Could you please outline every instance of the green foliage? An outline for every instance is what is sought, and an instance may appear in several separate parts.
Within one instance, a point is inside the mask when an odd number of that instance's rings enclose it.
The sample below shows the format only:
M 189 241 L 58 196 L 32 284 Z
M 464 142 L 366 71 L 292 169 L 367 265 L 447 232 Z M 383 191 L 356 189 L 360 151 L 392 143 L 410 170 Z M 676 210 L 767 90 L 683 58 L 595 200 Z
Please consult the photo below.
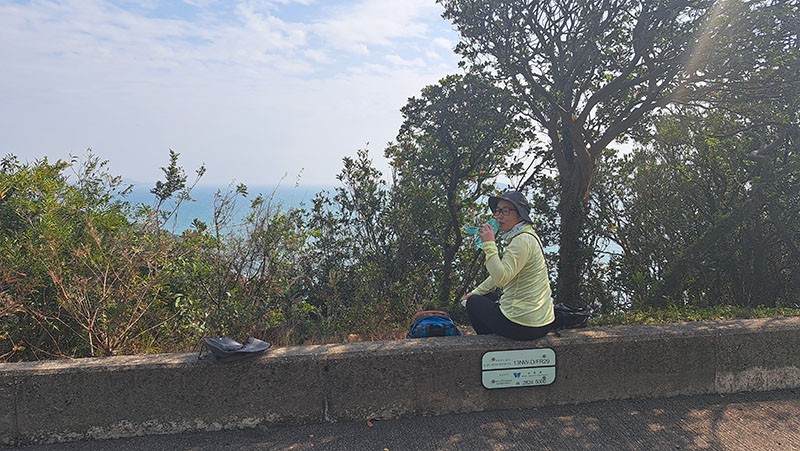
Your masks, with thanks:
M 264 336 L 272 329 L 302 320 L 314 314 L 314 309 L 296 295 L 301 274 L 298 270 L 303 256 L 302 251 L 306 238 L 299 210 L 283 211 L 280 204 L 274 202 L 274 193 L 268 197 L 260 194 L 250 201 L 242 222 L 237 221 L 239 204 L 248 194 L 247 186 L 240 184 L 225 192 L 219 191 L 215 194 L 214 212 L 211 226 L 195 220 L 193 230 L 186 230 L 178 240 L 181 252 L 169 271 L 168 288 L 174 301 L 177 320 L 176 329 L 170 332 L 192 342 L 209 335 L 242 337 L 256 335 Z
M 16 277 L 12 286 L 5 291 L 16 307 L 9 310 L 3 322 L 3 353 L 9 358 L 75 355 L 108 355 L 130 348 L 132 338 L 158 323 L 159 291 L 158 272 L 169 246 L 139 233 L 128 220 L 129 205 L 115 197 L 128 191 L 121 187 L 120 178 L 109 175 L 103 163 L 90 152 L 81 165 L 76 157 L 69 163 L 60 161 L 52 164 L 45 160 L 23 165 L 10 155 L 3 161 L 0 185 L 6 194 L 0 208 L 5 219 L 0 244 L 0 266 Z M 75 181 L 63 173 L 71 168 Z M 7 284 L 11 279 L 8 274 L 4 278 Z
M 183 168 L 178 165 L 178 159 L 180 154 L 170 149 L 170 162 L 168 166 L 161 168 L 164 175 L 164 181 L 157 181 L 154 187 L 149 191 L 155 196 L 153 207 L 142 205 L 138 206 L 137 216 L 151 232 L 158 232 L 167 226 L 171 218 L 177 219 L 177 213 L 183 202 L 192 200 L 191 192 L 206 171 L 204 165 L 196 170 L 196 177 L 191 186 L 186 185 L 188 179 Z M 177 220 L 173 224 L 173 232 Z
M 404 118 L 396 144 L 388 147 L 386 152 L 394 171 L 392 222 L 399 236 L 399 267 L 415 268 L 417 274 L 406 273 L 404 277 L 418 280 L 433 277 L 429 284 L 433 290 L 430 301 L 441 308 L 454 306 L 456 297 L 470 289 L 478 274 L 476 260 L 480 255 L 464 237 L 463 226 L 489 220 L 484 197 L 495 192 L 493 181 L 502 172 L 507 172 L 515 162 L 511 160 L 512 154 L 524 141 L 524 124 L 519 118 L 519 106 L 507 90 L 498 88 L 485 78 L 475 75 L 445 77 L 437 84 L 424 88 L 420 97 L 411 97 L 402 111 Z M 474 268 L 465 274 L 459 269 L 464 266 Z
M 200 337 L 215 333 L 239 336 L 268 334 L 270 329 L 314 316 L 315 308 L 296 295 L 302 249 L 306 242 L 299 210 L 282 211 L 271 200 L 259 195 L 252 201 L 243 223 L 234 223 L 237 196 L 247 196 L 247 187 L 240 185 L 226 194 L 218 193 L 213 224 L 209 226 L 195 220 L 195 228 L 177 236 L 163 231 L 164 220 L 180 206 L 174 206 L 167 215 L 160 215 L 162 202 L 181 189 L 180 199 L 189 199 L 190 191 L 176 175 L 183 173 L 173 152 L 166 182 L 159 182 L 155 210 L 130 205 L 123 199 L 129 189 L 105 170 L 106 164 L 90 153 L 84 161 L 50 163 L 46 160 L 24 165 L 11 155 L 0 163 L 0 215 L 3 219 L 0 237 L 0 356 L 5 360 L 87 356 L 191 349 Z
M 331 328 L 335 324 L 339 334 L 358 333 L 390 328 L 405 318 L 413 298 L 407 297 L 397 273 L 404 269 L 397 266 L 398 244 L 396 229 L 391 222 L 392 196 L 379 171 L 374 168 L 367 150 L 362 148 L 356 158 L 344 158 L 344 170 L 336 177 L 343 183 L 333 194 L 319 193 L 305 219 L 311 238 L 305 250 L 306 256 L 301 263 L 304 298 L 322 314 L 323 327 Z
M 603 306 L 607 312 L 620 308 L 668 304 L 706 306 L 729 304 L 744 306 L 762 305 L 773 306 L 791 305 L 796 302 L 800 261 L 797 221 L 800 213 L 796 141 L 773 127 L 755 127 L 753 122 L 741 128 L 747 132 L 736 132 L 736 121 L 725 114 L 683 110 L 682 116 L 665 115 L 650 143 L 621 158 L 614 158 L 607 166 L 612 172 L 609 179 L 598 178 L 589 221 L 602 236 L 618 245 L 619 250 L 610 256 L 603 291 L 618 294 L 618 303 Z M 763 142 L 769 142 L 775 150 L 764 152 Z
M 170 149 L 170 163 L 168 167 L 162 167 L 165 177 L 165 181 L 157 181 L 155 186 L 151 191 L 155 196 L 157 202 L 162 202 L 170 198 L 179 191 L 185 188 L 187 178 L 182 168 L 177 165 L 179 154 Z

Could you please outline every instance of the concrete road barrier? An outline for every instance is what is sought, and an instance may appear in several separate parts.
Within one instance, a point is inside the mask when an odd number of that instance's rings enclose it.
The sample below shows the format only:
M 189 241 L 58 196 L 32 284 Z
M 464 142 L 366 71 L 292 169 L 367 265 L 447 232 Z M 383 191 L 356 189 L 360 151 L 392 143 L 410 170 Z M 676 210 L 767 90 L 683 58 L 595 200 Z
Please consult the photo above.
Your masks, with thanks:
M 301 424 L 524 408 L 617 399 L 800 388 L 800 318 L 788 318 L 597 328 L 567 331 L 533 342 L 517 342 L 494 336 L 470 336 L 277 348 L 255 358 L 224 364 L 192 354 L 133 356 L 0 364 L 0 444 L 44 443 L 180 432 L 194 430 L 216 430 L 286 424 Z M 546 385 L 487 390 L 482 381 L 482 358 L 487 352 L 547 348 L 555 352 L 555 381 Z

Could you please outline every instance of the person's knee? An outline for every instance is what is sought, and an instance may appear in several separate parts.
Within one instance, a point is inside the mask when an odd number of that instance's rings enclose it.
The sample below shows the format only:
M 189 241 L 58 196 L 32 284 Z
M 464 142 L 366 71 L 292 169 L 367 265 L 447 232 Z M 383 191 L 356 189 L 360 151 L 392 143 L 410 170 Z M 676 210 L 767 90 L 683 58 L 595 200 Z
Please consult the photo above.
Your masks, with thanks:
M 464 300 L 464 305 L 468 313 L 474 313 L 476 309 L 478 306 L 479 301 L 479 297 L 475 296 L 471 296 L 470 298 Z

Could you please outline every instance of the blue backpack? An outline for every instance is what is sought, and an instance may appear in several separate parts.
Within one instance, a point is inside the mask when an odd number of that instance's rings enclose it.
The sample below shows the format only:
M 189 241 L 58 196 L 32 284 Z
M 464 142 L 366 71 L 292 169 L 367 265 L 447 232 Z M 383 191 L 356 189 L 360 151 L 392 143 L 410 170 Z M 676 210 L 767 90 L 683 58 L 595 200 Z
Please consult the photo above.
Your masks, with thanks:
M 458 336 L 463 335 L 454 322 L 446 312 L 434 310 L 427 310 L 416 313 L 414 317 L 413 323 L 406 337 L 407 338 L 423 338 L 435 336 Z

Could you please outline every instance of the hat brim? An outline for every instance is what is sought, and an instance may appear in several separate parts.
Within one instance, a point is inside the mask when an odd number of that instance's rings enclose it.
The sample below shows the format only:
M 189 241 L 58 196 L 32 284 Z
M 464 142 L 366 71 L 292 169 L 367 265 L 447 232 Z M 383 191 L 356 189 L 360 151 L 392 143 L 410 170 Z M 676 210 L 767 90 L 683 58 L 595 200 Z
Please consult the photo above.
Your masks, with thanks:
M 496 210 L 500 200 L 504 200 L 513 204 L 517 212 L 521 219 L 529 223 L 533 223 L 528 210 L 523 205 L 516 201 L 504 195 L 499 196 L 490 196 L 488 201 L 490 209 L 492 213 Z

